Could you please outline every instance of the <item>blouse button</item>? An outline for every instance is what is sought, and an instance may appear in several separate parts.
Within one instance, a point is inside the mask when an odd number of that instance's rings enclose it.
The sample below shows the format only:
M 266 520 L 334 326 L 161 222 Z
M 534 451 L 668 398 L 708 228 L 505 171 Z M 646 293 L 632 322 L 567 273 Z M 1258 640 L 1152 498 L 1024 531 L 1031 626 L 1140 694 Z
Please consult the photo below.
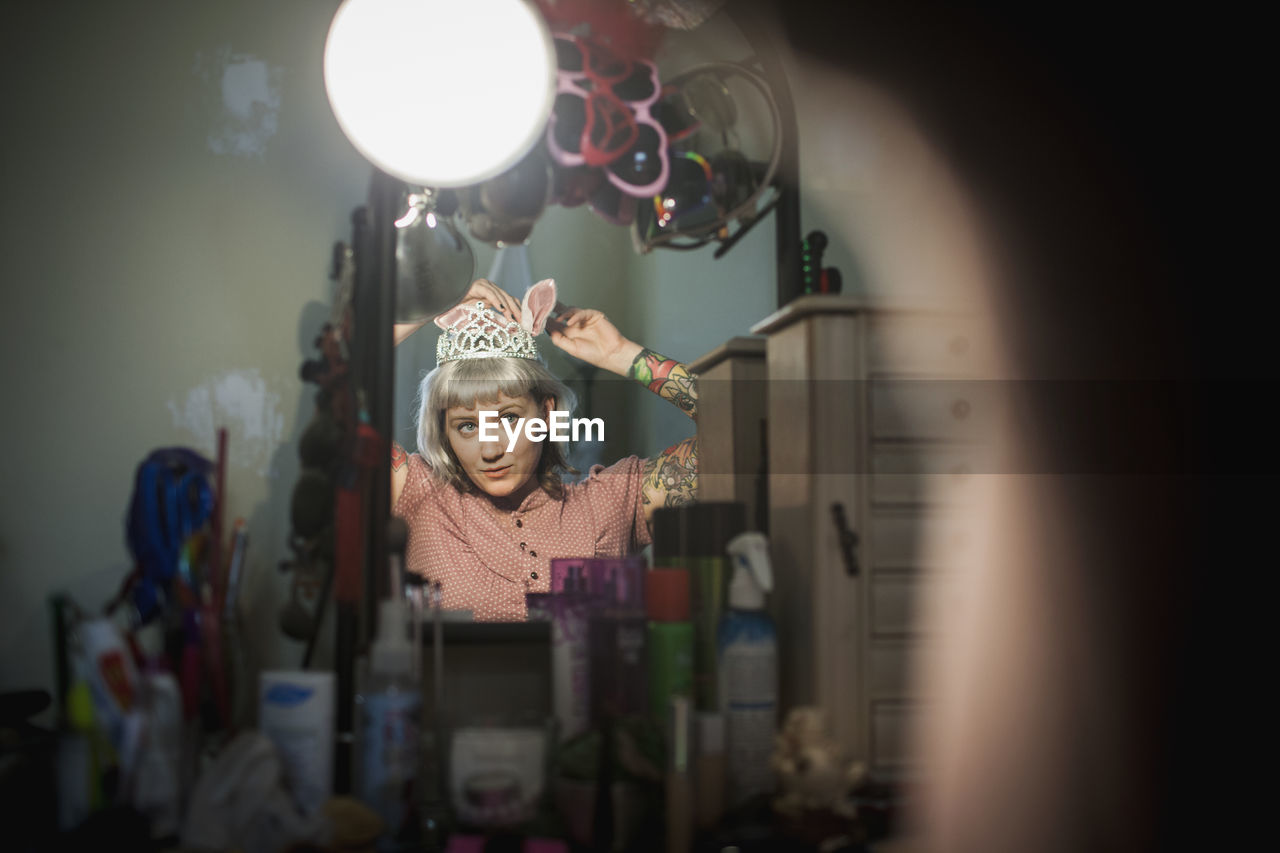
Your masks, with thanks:
M 537 556 L 536 551 L 532 551 L 532 550 L 529 552 L 531 557 L 535 557 Z
M 538 578 L 538 574 L 536 571 L 532 571 L 530 575 L 532 579 L 536 580 Z
M 515 524 L 518 528 L 522 528 L 523 524 L 521 519 L 516 519 Z
M 518 544 L 521 550 L 525 550 L 526 548 L 526 543 L 522 542 Z

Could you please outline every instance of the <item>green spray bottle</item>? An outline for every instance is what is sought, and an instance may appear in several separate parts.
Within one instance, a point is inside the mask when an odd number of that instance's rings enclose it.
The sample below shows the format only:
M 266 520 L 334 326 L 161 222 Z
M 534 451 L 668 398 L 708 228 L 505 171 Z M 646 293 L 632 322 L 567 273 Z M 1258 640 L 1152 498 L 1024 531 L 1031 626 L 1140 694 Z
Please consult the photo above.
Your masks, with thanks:
M 692 697 L 695 637 L 690 615 L 689 573 L 686 569 L 655 567 L 645 574 L 645 603 L 648 621 L 647 630 L 649 711 L 653 720 L 661 725 L 665 722 L 671 697 L 678 695 Z

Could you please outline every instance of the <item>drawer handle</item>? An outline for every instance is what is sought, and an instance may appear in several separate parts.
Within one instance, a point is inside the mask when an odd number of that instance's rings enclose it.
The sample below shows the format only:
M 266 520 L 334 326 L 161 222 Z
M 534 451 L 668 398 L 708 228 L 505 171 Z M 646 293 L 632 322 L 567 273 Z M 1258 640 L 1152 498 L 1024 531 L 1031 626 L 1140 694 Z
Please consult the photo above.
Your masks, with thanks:
M 859 537 L 848 525 L 844 507 L 842 503 L 834 502 L 831 507 L 837 532 L 837 538 L 848 577 L 857 577 L 860 572 L 856 553 Z
M 971 411 L 971 405 L 966 399 L 958 399 L 952 404 L 951 411 L 954 418 L 958 420 L 965 420 L 969 415 Z

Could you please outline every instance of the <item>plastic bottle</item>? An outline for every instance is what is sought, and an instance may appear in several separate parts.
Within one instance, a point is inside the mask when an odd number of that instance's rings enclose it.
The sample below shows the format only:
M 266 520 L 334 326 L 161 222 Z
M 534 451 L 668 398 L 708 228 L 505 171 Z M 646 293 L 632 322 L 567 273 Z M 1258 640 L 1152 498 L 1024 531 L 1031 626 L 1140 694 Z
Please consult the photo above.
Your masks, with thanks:
M 308 816 L 320 811 L 333 790 L 333 768 L 336 678 L 333 672 L 271 670 L 260 672 L 258 727 L 274 744 L 280 756 L 284 778 L 300 810 Z
M 725 717 L 726 807 L 733 808 L 756 796 L 773 790 L 774 783 L 769 765 L 777 723 L 777 645 L 775 624 L 764 609 L 765 592 L 772 588 L 772 575 L 767 550 L 767 539 L 759 532 L 746 532 L 731 539 L 726 549 L 734 566 L 728 594 L 729 608 L 721 621 L 718 633 L 718 663 L 721 706 Z
M 694 630 L 690 617 L 689 575 L 688 570 L 656 567 L 645 574 L 645 603 L 648 619 L 647 632 L 649 697 L 650 713 L 655 722 L 664 723 L 669 710 L 669 700 L 676 695 L 691 696 L 693 680 Z
M 590 666 L 591 717 L 594 723 L 634 714 L 643 715 L 649 711 L 646 650 L 647 620 L 643 598 L 645 565 L 641 558 L 593 558 L 588 561 L 588 590 L 594 601 L 588 623 Z
M 591 722 L 590 649 L 588 634 L 588 619 L 593 602 L 587 591 L 587 559 L 557 559 L 551 561 L 553 594 L 543 604 L 549 606 L 552 623 L 552 692 L 554 714 L 558 724 L 559 740 L 563 742 L 589 728 Z
M 615 813 L 613 791 L 621 769 L 615 733 L 620 718 L 648 713 L 646 662 L 646 617 L 643 598 L 645 563 L 640 557 L 593 558 L 588 561 L 588 590 L 594 600 L 588 623 L 592 726 L 599 730 L 601 747 L 597 765 L 595 798 L 592 816 L 592 845 L 595 850 L 606 851 L 625 848 L 630 841 L 622 836 L 625 825 Z
M 360 739 L 360 798 L 383 819 L 385 832 L 378 845 L 380 851 L 392 851 L 410 848 L 419 840 L 421 828 L 417 805 L 422 698 L 419 672 L 414 669 L 415 654 L 407 635 L 407 605 L 400 588 L 400 569 L 402 552 L 393 541 L 391 598 L 380 602 L 377 636 L 370 649 L 368 679 L 357 701 L 361 710 Z

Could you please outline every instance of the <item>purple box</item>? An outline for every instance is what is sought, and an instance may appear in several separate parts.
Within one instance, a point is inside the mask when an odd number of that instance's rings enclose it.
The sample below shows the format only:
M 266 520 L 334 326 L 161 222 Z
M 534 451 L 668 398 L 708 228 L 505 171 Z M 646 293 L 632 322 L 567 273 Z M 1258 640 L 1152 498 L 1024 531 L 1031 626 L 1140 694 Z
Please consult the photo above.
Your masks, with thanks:
M 593 558 L 554 558 L 550 560 L 551 574 L 551 581 L 550 588 L 552 593 L 588 593 L 588 566 Z
M 551 593 L 581 593 L 602 601 L 613 607 L 620 607 L 625 610 L 644 611 L 644 575 L 647 567 L 643 556 L 636 555 L 616 558 L 557 558 L 551 560 Z

